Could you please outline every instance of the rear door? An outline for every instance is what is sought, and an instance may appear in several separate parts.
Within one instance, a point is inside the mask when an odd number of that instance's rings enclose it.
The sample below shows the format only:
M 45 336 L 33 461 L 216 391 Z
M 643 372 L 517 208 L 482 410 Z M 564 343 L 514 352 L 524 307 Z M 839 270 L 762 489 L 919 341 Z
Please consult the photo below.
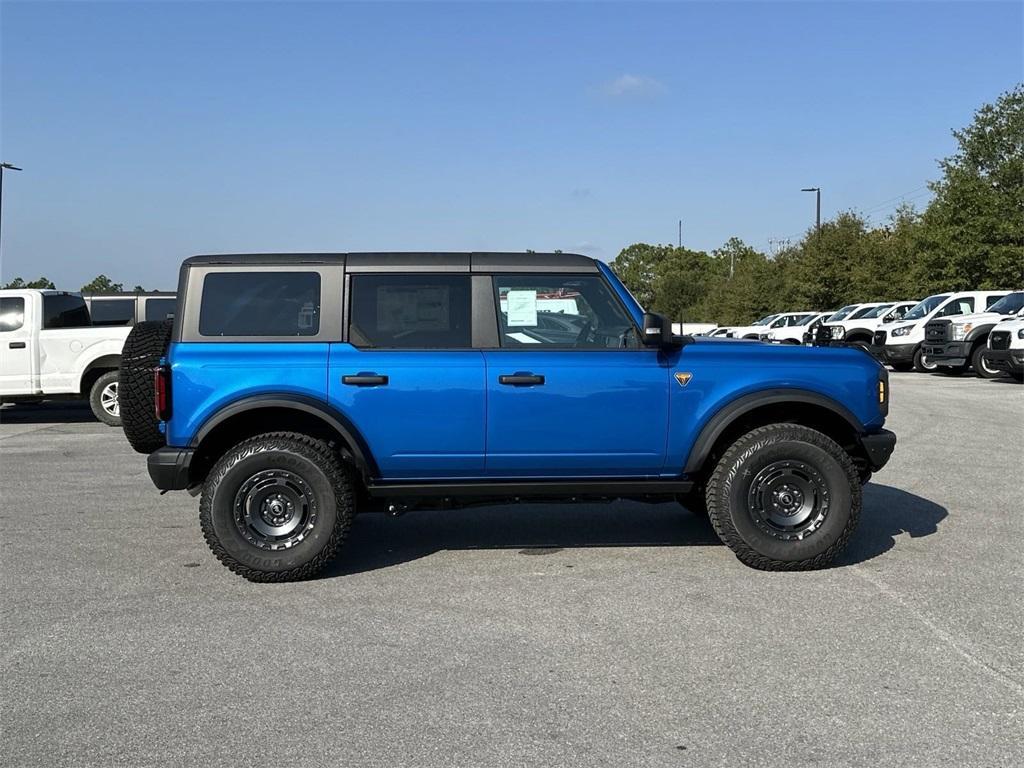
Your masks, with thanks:
M 452 271 L 373 271 L 372 261 L 361 270 L 358 257 L 350 257 L 347 278 L 347 310 L 345 341 L 331 345 L 328 392 L 331 405 L 344 414 L 365 439 L 383 479 L 479 478 L 484 472 L 485 425 L 484 363 L 482 352 L 473 348 L 473 292 L 468 257 Z
M 27 293 L 8 293 L 0 298 L 0 393 L 5 395 L 32 394 L 37 390 L 35 379 L 36 358 L 38 351 L 36 335 L 34 331 L 39 322 L 33 313 L 33 294 Z
M 498 347 L 484 352 L 487 370 L 487 475 L 513 477 L 647 476 L 660 474 L 664 467 L 668 419 L 669 368 L 656 349 L 640 347 L 639 332 L 624 306 L 601 275 L 545 274 L 494 275 L 492 279 L 498 323 Z

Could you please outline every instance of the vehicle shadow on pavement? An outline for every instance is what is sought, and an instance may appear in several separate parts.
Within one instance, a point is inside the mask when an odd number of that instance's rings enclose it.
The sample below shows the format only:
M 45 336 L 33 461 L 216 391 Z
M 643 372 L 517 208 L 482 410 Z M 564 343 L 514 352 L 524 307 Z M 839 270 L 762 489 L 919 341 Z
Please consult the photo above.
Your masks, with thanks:
M 497 549 L 521 549 L 523 554 L 550 554 L 563 549 L 599 547 L 694 546 L 721 546 L 708 521 L 693 515 L 676 503 L 646 504 L 631 502 L 617 502 L 606 504 L 563 503 L 484 506 L 453 510 L 426 510 L 409 512 L 396 519 L 385 514 L 369 513 L 357 516 L 341 557 L 321 574 L 326 578 L 390 567 L 446 550 Z
M 30 424 L 57 424 L 98 422 L 87 403 L 71 402 L 50 402 L 38 404 L 9 404 L 0 408 L 0 423 L 5 424 L 19 425 Z
M 949 515 L 947 509 L 929 500 L 903 490 L 870 482 L 865 488 L 861 520 L 846 549 L 834 563 L 838 567 L 865 562 L 885 553 L 895 546 L 897 536 L 907 534 L 912 538 L 924 537 L 937 533 L 939 523 Z
M 633 502 L 617 502 L 608 504 L 528 504 L 472 507 L 467 509 L 413 511 L 394 519 L 383 513 L 366 513 L 356 517 L 342 556 L 321 574 L 323 579 L 397 566 L 444 550 L 519 549 L 525 555 L 551 554 L 564 549 L 605 547 L 722 546 L 709 523 L 672 502 L 653 505 Z M 837 568 L 877 558 L 894 547 L 896 536 L 906 533 L 915 538 L 933 535 L 948 513 L 945 508 L 919 496 L 893 487 L 869 483 L 865 488 L 861 521 L 845 552 L 834 562 Z

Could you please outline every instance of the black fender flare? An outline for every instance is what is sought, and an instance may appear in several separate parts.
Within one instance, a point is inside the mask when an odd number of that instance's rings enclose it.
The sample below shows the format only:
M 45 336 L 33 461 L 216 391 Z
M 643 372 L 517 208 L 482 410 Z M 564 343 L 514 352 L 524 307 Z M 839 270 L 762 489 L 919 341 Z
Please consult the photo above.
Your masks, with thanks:
M 270 408 L 279 408 L 295 410 L 314 416 L 320 419 L 342 436 L 352 453 L 352 458 L 361 472 L 368 477 L 378 477 L 379 473 L 377 465 L 366 441 L 360 432 L 345 415 L 329 405 L 310 396 L 291 393 L 266 393 L 258 395 L 248 396 L 232 402 L 219 409 L 203 423 L 190 440 L 189 446 L 194 449 L 221 424 L 232 418 L 248 411 Z
M 757 408 L 778 403 L 793 402 L 818 406 L 828 410 L 840 417 L 859 435 L 865 432 L 864 426 L 852 412 L 840 403 L 829 397 L 813 391 L 800 389 L 777 388 L 747 394 L 730 401 L 713 414 L 702 428 L 689 453 L 683 473 L 691 474 L 699 471 L 707 459 L 718 438 L 738 419 Z
M 981 343 L 985 341 L 990 331 L 993 330 L 998 323 L 986 323 L 973 327 L 971 331 L 966 335 L 964 341 L 969 342 L 973 344 L 977 343 Z

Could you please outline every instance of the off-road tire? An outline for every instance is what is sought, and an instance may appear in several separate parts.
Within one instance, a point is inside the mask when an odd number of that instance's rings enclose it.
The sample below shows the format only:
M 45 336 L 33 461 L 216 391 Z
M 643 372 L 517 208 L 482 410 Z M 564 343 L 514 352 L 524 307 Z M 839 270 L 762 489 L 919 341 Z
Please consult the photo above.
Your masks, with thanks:
M 862 501 L 862 490 L 856 467 L 847 453 L 829 437 L 815 430 L 797 424 L 775 424 L 756 429 L 739 438 L 727 449 L 718 462 L 707 484 L 707 503 L 710 521 L 720 539 L 746 565 L 763 570 L 781 571 L 818 569 L 827 566 L 845 547 L 858 522 Z M 827 505 L 819 527 L 799 540 L 783 540 L 764 531 L 756 521 L 748 501 L 752 485 L 762 470 L 777 463 L 790 461 L 804 463 L 820 475 L 827 493 Z
M 236 445 L 218 460 L 203 485 L 200 507 L 200 523 L 205 540 L 218 560 L 235 573 L 253 582 L 280 582 L 310 579 L 332 561 L 345 538 L 355 513 L 356 484 L 349 469 L 342 463 L 337 452 L 325 442 L 299 433 L 275 432 L 255 436 Z M 302 540 L 284 549 L 271 550 L 257 545 L 248 539 L 236 520 L 240 493 L 252 477 L 269 470 L 286 471 L 301 478 L 311 495 L 310 508 L 315 511 L 315 518 Z
M 109 426 L 118 427 L 123 425 L 120 417 L 108 411 L 103 404 L 104 392 L 110 385 L 114 385 L 115 391 L 115 397 L 119 400 L 117 393 L 119 389 L 119 372 L 115 370 L 104 373 L 93 383 L 89 395 L 89 403 L 94 416 L 101 422 Z
M 1004 371 L 994 368 L 987 364 L 985 359 L 986 345 L 983 343 L 977 344 L 971 355 L 971 364 L 975 372 L 979 377 L 991 379 L 996 378 L 1000 378 L 1006 375 Z
M 122 425 L 126 436 L 133 449 L 140 453 L 149 454 L 165 445 L 165 437 L 159 428 L 159 423 L 154 410 L 154 391 L 153 370 L 167 351 L 170 342 L 172 322 L 168 320 L 136 323 L 123 345 L 118 392 Z
M 936 363 L 927 363 L 923 348 L 919 346 L 914 352 L 913 363 L 913 367 L 916 372 L 927 373 L 935 372 L 939 367 Z

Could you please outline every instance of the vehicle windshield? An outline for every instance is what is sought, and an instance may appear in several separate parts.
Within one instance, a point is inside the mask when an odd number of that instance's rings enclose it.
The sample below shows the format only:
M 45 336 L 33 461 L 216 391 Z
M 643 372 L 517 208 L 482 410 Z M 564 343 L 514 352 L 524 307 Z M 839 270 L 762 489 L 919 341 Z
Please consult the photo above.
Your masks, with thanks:
M 915 320 L 923 318 L 929 314 L 935 309 L 944 301 L 949 298 L 950 294 L 941 294 L 926 298 L 917 304 L 904 315 L 903 320 Z
M 807 314 L 799 314 L 793 316 L 788 324 L 790 326 L 799 326 L 807 324 L 812 319 L 817 316 L 813 313 Z
M 863 314 L 859 316 L 864 319 L 870 319 L 879 317 L 892 307 L 892 304 L 885 304 L 868 310 Z
M 753 326 L 758 326 L 765 325 L 771 322 L 776 319 L 781 315 L 778 314 L 771 314 L 773 315 L 766 316 L 752 323 Z
M 987 311 L 1005 315 L 1016 315 L 1024 306 L 1024 292 L 1015 292 L 1007 295 L 992 305 Z
M 859 305 L 848 305 L 835 312 L 827 318 L 824 322 L 831 322 L 843 319 Z

